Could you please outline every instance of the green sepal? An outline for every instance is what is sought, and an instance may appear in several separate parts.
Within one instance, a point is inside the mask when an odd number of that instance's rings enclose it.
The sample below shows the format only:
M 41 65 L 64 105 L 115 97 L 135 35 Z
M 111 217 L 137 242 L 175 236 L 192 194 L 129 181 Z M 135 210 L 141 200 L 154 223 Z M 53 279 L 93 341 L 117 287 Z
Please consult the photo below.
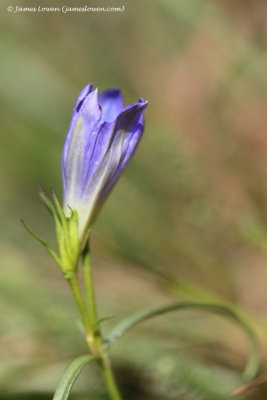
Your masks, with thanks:
M 54 216 L 55 216 L 55 207 L 51 200 L 45 193 L 41 185 L 39 184 L 38 183 L 39 195 L 40 197 L 46 207 L 50 213 Z
M 62 235 L 61 233 L 62 229 L 61 224 L 58 213 L 54 204 L 51 200 L 45 193 L 40 184 L 39 185 L 39 195 L 44 204 L 48 210 L 52 215 L 54 219 L 55 223 L 56 230 L 56 234 L 58 242 L 59 244 L 59 239 Z
M 36 234 L 31 230 L 23 220 L 21 220 L 21 222 L 24 227 L 30 235 L 45 247 L 57 263 L 59 266 L 60 264 L 60 259 L 59 257 L 50 245 Z
M 81 252 L 80 249 L 80 243 L 78 235 L 78 215 L 76 210 L 71 210 L 71 214 L 70 217 L 66 217 L 58 199 L 56 195 L 52 190 L 51 194 L 51 198 L 47 196 L 40 184 L 39 187 L 39 195 L 44 204 L 53 217 L 55 225 L 59 256 L 57 254 L 57 262 L 63 272 L 66 279 L 69 279 L 77 268 L 79 257 Z
M 59 219 L 62 225 L 63 229 L 67 230 L 67 224 L 66 219 L 67 219 L 65 215 L 58 199 L 54 191 L 52 191 L 51 194 L 54 206 L 57 213 Z
M 80 244 L 78 234 L 78 219 L 77 212 L 72 211 L 70 217 L 65 217 L 64 224 L 58 237 L 58 242 L 60 254 L 64 268 L 65 272 L 68 271 L 72 271 L 72 272 L 76 270 L 80 253 Z
M 80 248 L 80 243 L 78 233 L 78 214 L 76 210 L 71 210 L 71 215 L 68 219 L 67 217 L 68 229 L 68 233 L 70 241 L 70 244 L 73 252 L 78 251 L 76 250 Z
M 64 272 L 73 271 L 77 268 L 77 264 L 80 253 L 80 244 L 78 234 L 78 215 L 76 210 L 71 210 L 71 214 L 70 217 L 66 217 L 61 206 L 56 194 L 52 191 L 52 197 L 55 210 L 57 217 L 55 222 L 58 226 L 56 227 L 57 233 L 57 238 L 60 256 L 62 261 L 62 265 L 64 269 Z

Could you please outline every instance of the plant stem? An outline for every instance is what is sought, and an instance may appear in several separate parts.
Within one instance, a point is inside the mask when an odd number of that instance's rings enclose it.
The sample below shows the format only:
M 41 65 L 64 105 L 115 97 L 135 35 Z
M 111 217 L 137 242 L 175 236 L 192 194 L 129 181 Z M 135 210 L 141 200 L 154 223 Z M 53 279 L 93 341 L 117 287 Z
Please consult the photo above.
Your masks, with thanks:
M 72 275 L 68 280 L 77 306 L 79 310 L 84 327 L 87 333 L 91 328 L 90 327 L 90 323 L 83 303 L 83 299 L 81 294 L 80 289 L 76 275 Z
M 108 394 L 109 392 L 110 399 L 115 400 L 122 400 L 122 398 L 119 392 L 115 379 L 111 365 L 110 360 L 107 353 L 104 353 L 102 357 L 100 365 L 101 365 L 102 371 L 103 379 L 105 383 Z
M 102 371 L 102 375 L 106 386 L 107 391 L 111 400 L 122 400 L 122 399 L 117 386 L 112 369 L 109 357 L 104 347 L 100 329 L 97 316 L 94 292 L 92 275 L 91 270 L 89 249 L 87 246 L 82 255 L 82 262 L 83 278 L 85 297 L 85 306 L 84 301 L 78 282 L 76 275 L 72 276 L 69 281 L 75 300 L 79 310 L 86 333 L 86 341 L 89 349 L 92 354 L 101 356 L 97 361 Z
M 97 325 L 97 316 L 95 298 L 93 285 L 93 281 L 91 269 L 90 256 L 89 251 L 86 251 L 83 255 L 82 263 L 83 273 L 84 284 L 86 297 L 86 303 L 88 314 L 88 316 L 91 326 L 94 327 Z

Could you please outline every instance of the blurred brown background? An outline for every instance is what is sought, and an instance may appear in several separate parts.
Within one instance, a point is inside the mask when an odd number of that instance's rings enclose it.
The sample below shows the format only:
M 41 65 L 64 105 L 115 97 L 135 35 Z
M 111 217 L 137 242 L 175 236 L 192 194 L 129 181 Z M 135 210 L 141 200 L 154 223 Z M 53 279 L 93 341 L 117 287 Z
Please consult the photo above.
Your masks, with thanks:
M 105 332 L 126 315 L 146 307 L 166 304 L 184 299 L 227 301 L 245 313 L 261 339 L 263 360 L 266 364 L 267 316 L 267 117 L 267 3 L 263 0 L 117 0 L 89 1 L 34 0 L 28 1 L 2 0 L 0 7 L 0 94 L 1 138 L 0 152 L 1 198 L 0 341 L 0 399 L 50 399 L 64 367 L 73 357 L 86 351 L 77 315 L 67 286 L 57 268 L 47 254 L 22 228 L 19 219 L 23 217 L 35 232 L 54 244 L 53 223 L 37 196 L 36 182 L 40 180 L 47 190 L 53 188 L 61 196 L 61 151 L 77 94 L 89 81 L 102 90 L 111 87 L 121 87 L 128 105 L 141 96 L 149 100 L 145 134 L 137 153 L 110 197 L 96 223 L 92 246 L 99 312 L 101 316 L 113 315 L 113 319 L 102 324 Z M 213 400 L 228 399 L 231 391 L 242 384 L 241 373 L 247 353 L 246 337 L 235 325 L 208 313 L 187 311 L 153 320 L 137 328 L 116 344 L 112 353 L 119 381 L 127 399 L 152 399 Z M 124 13 L 15 13 L 6 11 L 8 6 L 39 6 L 125 6 Z M 97 369 L 88 367 L 75 387 L 73 399 L 105 398 Z M 264 386 L 247 394 L 247 399 L 266 399 L 266 392 Z

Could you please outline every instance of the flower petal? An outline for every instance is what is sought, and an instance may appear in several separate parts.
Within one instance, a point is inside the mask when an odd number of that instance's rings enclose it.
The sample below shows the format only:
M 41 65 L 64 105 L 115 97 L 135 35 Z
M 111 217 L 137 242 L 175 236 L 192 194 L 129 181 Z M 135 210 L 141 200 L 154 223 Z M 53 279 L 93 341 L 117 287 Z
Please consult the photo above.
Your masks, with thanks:
M 118 116 L 114 130 L 113 135 L 122 139 L 121 157 L 115 169 L 111 175 L 110 173 L 104 189 L 103 190 L 102 196 L 106 196 L 112 188 L 120 176 L 123 170 L 126 166 L 130 160 L 134 153 L 141 138 L 144 128 L 144 122 L 143 111 L 147 106 L 148 102 L 143 101 L 125 108 L 123 112 Z
M 138 103 L 132 105 L 125 108 L 123 111 L 118 117 L 116 122 L 115 131 L 124 131 L 124 138 L 123 157 L 119 168 L 124 168 L 136 149 L 138 143 L 141 138 L 144 128 L 144 118 L 143 113 L 149 102 L 140 99 Z
M 97 198 L 97 207 L 100 208 L 108 194 L 120 176 L 123 170 L 132 156 L 139 142 L 144 129 L 143 112 L 148 103 L 143 101 L 125 108 L 114 123 L 107 123 L 102 125 L 96 141 L 96 148 L 99 147 L 95 152 L 94 157 L 96 161 L 95 164 L 93 174 L 90 174 L 89 184 L 86 191 L 86 196 L 92 197 L 92 193 L 95 193 L 95 198 Z
M 97 89 L 87 95 L 83 100 L 79 112 L 76 112 L 72 119 L 66 141 L 64 147 L 62 161 L 62 166 L 64 186 L 64 191 L 66 194 L 64 201 L 64 207 L 66 211 L 67 205 L 71 205 L 81 196 L 85 183 L 83 179 L 83 172 L 84 168 L 87 168 L 87 164 L 94 147 L 94 143 L 98 132 L 98 128 L 101 118 L 101 111 L 99 108 L 97 94 Z
M 109 148 L 112 138 L 114 126 L 114 123 L 109 123 L 107 122 L 102 124 L 97 128 L 99 129 L 95 137 L 93 147 L 89 153 L 86 148 L 85 155 L 83 173 L 83 180 L 85 183 L 83 190 L 83 196 L 89 191 L 91 186 L 94 185 L 93 180 L 94 182 L 96 172 L 103 167 L 102 166 L 104 158 Z
M 79 95 L 75 105 L 74 108 L 73 112 L 79 112 L 79 111 L 84 100 L 87 96 L 88 94 L 92 92 L 93 88 L 93 84 L 91 83 L 89 83 L 83 88 Z
M 101 106 L 102 110 L 102 121 L 105 122 L 111 122 L 115 121 L 118 115 L 121 111 L 123 109 L 124 103 L 123 97 L 119 89 L 110 89 L 103 92 L 99 95 L 99 105 Z
M 87 171 L 88 175 L 87 180 L 87 185 L 84 189 L 81 198 L 75 200 L 75 207 L 79 216 L 79 232 L 82 233 L 85 226 L 88 222 L 93 220 L 97 210 L 100 206 L 98 199 L 108 178 L 115 168 L 119 161 L 114 158 L 114 153 L 108 151 L 114 128 L 114 124 L 110 123 L 106 123 L 101 125 L 95 144 L 95 153 L 92 162 L 88 167 Z M 121 153 L 119 153 L 117 157 L 119 158 Z
M 62 160 L 62 170 L 64 186 L 64 212 L 68 217 L 72 210 L 76 210 L 78 217 L 78 224 L 79 236 L 83 242 L 89 233 L 92 224 L 108 194 L 132 156 L 139 142 L 144 128 L 143 112 L 148 103 L 141 99 L 136 103 L 127 107 L 123 107 L 123 97 L 118 89 L 107 90 L 98 96 L 97 90 L 92 91 L 93 85 L 89 84 L 81 92 L 76 102 L 68 134 L 64 146 Z

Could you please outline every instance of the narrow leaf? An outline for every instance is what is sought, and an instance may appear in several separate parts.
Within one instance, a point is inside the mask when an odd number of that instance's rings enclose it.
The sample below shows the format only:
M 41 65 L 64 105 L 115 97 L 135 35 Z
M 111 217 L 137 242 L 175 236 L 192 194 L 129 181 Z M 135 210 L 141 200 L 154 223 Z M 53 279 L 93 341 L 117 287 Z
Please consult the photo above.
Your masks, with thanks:
M 137 313 L 129 317 L 124 320 L 114 328 L 105 342 L 107 347 L 108 347 L 129 330 L 147 319 L 171 312 L 188 309 L 201 309 L 216 312 L 225 315 L 233 320 L 243 329 L 247 336 L 250 347 L 250 351 L 247 363 L 244 372 L 245 379 L 251 379 L 255 377 L 259 369 L 260 363 L 260 357 L 258 341 L 252 329 L 243 318 L 240 317 L 236 312 L 224 305 L 207 303 L 187 302 L 183 302 L 159 308 L 155 308 Z
M 71 363 L 66 369 L 63 374 L 60 382 L 58 386 L 54 395 L 53 400 L 67 400 L 70 394 L 70 392 L 74 383 L 78 377 L 85 365 L 99 358 L 99 356 L 95 355 L 87 355 L 85 356 L 81 356 L 72 361 Z
M 104 322 L 114 318 L 114 316 L 106 316 L 108 317 L 104 317 L 97 319 L 96 323 L 92 326 L 94 327 L 97 326 Z

